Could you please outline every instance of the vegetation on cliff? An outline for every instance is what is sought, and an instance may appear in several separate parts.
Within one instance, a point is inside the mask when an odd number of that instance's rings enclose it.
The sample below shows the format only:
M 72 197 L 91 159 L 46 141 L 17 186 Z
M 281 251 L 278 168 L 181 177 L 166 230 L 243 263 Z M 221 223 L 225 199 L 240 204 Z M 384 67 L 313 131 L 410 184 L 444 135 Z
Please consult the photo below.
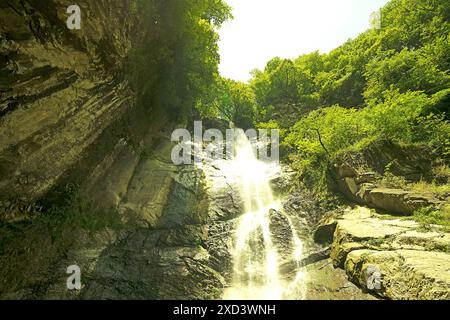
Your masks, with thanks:
M 0 181 L 0 297 L 37 298 L 50 291 L 55 277 L 65 276 L 65 268 L 74 261 L 66 263 L 65 259 L 83 246 L 100 248 L 93 255 L 97 261 L 109 241 L 113 241 L 117 230 L 125 228 L 131 214 L 121 214 L 116 207 L 125 196 L 137 169 L 146 153 L 154 152 L 161 139 L 160 131 L 185 120 L 192 113 L 197 102 L 207 99 L 210 92 L 207 88 L 218 76 L 217 29 L 224 20 L 230 18 L 230 8 L 221 0 L 80 0 L 82 22 L 80 30 L 67 30 L 66 2 L 59 0 L 36 1 L 5 0 L 0 5 Z M 171 179 L 161 172 L 161 180 L 156 173 L 146 183 L 146 188 L 153 186 L 158 191 L 170 190 Z M 144 193 L 148 198 L 151 192 L 147 188 Z M 81 253 L 82 259 L 90 255 Z M 59 298 L 67 293 L 59 292 Z
M 220 59 L 218 52 L 218 36 L 217 31 L 223 22 L 231 17 L 231 8 L 221 0 L 182 1 L 176 0 L 161 1 L 155 0 L 134 0 L 130 10 L 139 16 L 139 28 L 144 31 L 139 45 L 135 47 L 129 58 L 129 68 L 128 73 L 133 83 L 141 102 L 150 108 L 150 113 L 162 112 L 173 120 L 184 122 L 198 104 L 208 105 L 212 100 L 215 92 L 210 89 L 211 84 L 219 81 L 218 66 Z
M 249 85 L 255 95 L 257 108 L 254 120 L 262 126 L 280 127 L 286 130 L 284 145 L 289 151 L 289 157 L 309 185 L 319 190 L 324 190 L 331 161 L 339 154 L 351 150 L 358 150 L 377 140 L 389 140 L 405 145 L 417 144 L 428 146 L 435 158 L 441 158 L 440 165 L 449 165 L 450 153 L 450 107 L 450 3 L 445 0 L 392 0 L 381 11 L 381 29 L 369 30 L 326 55 L 315 52 L 301 56 L 294 60 L 277 58 L 272 59 L 263 70 L 255 70 Z

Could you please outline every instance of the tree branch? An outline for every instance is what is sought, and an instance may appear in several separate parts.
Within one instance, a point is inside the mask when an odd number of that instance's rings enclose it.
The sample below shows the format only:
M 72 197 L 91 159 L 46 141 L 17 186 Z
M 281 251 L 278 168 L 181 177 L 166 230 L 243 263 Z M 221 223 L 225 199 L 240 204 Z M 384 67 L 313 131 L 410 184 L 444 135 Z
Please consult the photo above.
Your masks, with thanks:
M 326 147 L 325 146 L 321 138 L 321 135 L 319 129 L 315 128 L 310 129 L 313 130 L 317 132 L 319 141 L 322 147 L 328 155 L 330 154 Z

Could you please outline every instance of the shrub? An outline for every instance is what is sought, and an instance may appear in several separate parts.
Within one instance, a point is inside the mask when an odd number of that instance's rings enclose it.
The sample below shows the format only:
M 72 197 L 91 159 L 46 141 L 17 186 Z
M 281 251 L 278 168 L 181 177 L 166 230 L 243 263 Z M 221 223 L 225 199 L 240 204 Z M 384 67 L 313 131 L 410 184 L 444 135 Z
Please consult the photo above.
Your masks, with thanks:
M 285 140 L 285 144 L 296 151 L 296 155 L 290 157 L 298 169 L 309 176 L 309 181 L 321 185 L 320 188 L 325 187 L 327 166 L 323 162 L 327 163 L 339 154 L 349 150 L 359 150 L 366 146 L 369 142 L 380 139 L 386 139 L 405 144 L 425 144 L 431 147 L 434 152 L 445 155 L 450 155 L 450 125 L 443 115 L 436 115 L 429 112 L 437 101 L 435 96 L 430 97 L 420 92 L 399 93 L 396 89 L 385 93 L 384 101 L 361 110 L 344 108 L 336 106 L 315 110 L 306 117 L 297 122 L 291 129 Z M 386 176 L 387 179 L 393 180 L 392 176 Z M 321 169 L 320 173 L 314 172 Z
M 424 227 L 428 228 L 432 225 L 441 225 L 446 227 L 446 229 L 450 229 L 450 205 L 447 204 L 443 207 L 439 209 L 436 209 L 432 207 L 424 207 L 417 210 L 414 214 L 414 219 L 418 222 Z

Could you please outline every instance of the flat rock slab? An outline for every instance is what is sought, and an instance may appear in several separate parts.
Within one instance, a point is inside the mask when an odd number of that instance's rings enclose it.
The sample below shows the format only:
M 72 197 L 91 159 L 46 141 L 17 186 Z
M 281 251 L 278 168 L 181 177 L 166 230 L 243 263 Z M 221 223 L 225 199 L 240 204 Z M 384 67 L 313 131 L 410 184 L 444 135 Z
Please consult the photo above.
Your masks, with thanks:
M 374 291 L 380 296 L 392 299 L 446 300 L 450 299 L 450 254 L 442 252 L 419 251 L 413 250 L 382 251 L 364 250 L 357 250 L 351 252 L 348 256 L 345 265 L 345 269 L 350 278 L 365 288 L 369 287 L 371 272 L 375 270 L 379 272 L 380 280 L 380 287 L 372 286 Z
M 432 232 L 421 229 L 420 225 L 414 221 L 396 218 L 391 216 L 376 214 L 373 210 L 363 207 L 358 207 L 349 211 L 340 218 L 333 221 L 336 225 L 331 252 L 331 258 L 335 266 L 343 268 L 352 280 L 363 288 L 370 289 L 381 297 L 392 299 L 449 299 L 450 285 L 450 234 L 438 226 L 434 226 Z M 370 272 L 381 272 L 382 283 L 381 288 L 373 288 L 369 284 Z
M 306 286 L 307 288 L 306 299 L 311 300 L 376 300 L 376 297 L 368 293 L 361 291 L 361 289 L 349 280 L 344 270 L 333 268 L 331 260 L 324 260 L 308 266 L 307 269 Z

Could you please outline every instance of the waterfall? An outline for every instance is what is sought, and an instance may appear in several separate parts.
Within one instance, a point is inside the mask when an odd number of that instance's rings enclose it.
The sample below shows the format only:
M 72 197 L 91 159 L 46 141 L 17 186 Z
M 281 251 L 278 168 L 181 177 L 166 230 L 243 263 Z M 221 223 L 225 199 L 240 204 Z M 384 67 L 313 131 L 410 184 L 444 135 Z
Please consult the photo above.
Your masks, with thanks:
M 233 277 L 231 286 L 225 290 L 224 299 L 252 299 L 265 300 L 298 299 L 303 297 L 304 291 L 304 273 L 299 270 L 292 280 L 286 280 L 279 272 L 281 257 L 279 250 L 274 244 L 274 237 L 271 231 L 271 223 L 270 214 L 274 212 L 284 216 L 285 221 L 288 221 L 292 239 L 292 246 L 291 259 L 298 262 L 302 259 L 302 243 L 298 236 L 291 219 L 282 213 L 281 202 L 274 197 L 270 184 L 270 180 L 267 172 L 269 164 L 259 161 L 255 155 L 253 146 L 242 130 L 238 129 L 235 134 L 233 159 L 229 161 L 229 170 L 233 171 L 239 188 L 239 192 L 244 205 L 244 213 L 238 220 L 232 252 L 233 262 Z

